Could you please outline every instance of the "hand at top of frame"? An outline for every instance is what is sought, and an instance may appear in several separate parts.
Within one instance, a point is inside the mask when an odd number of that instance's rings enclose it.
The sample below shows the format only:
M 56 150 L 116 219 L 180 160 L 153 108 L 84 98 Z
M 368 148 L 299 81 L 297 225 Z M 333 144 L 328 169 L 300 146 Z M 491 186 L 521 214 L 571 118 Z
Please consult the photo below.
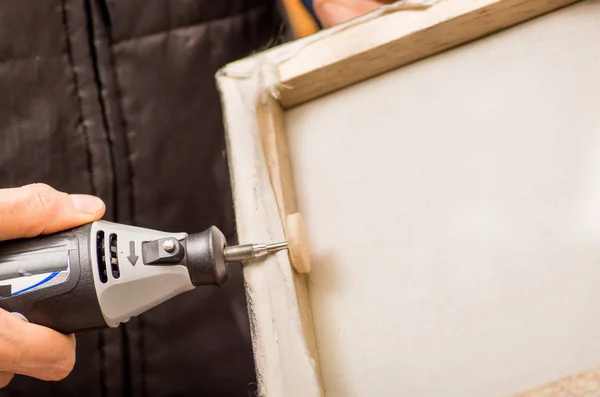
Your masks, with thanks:
M 313 6 L 316 14 L 320 21 L 324 27 L 330 27 L 350 20 L 375 10 L 384 4 L 394 3 L 394 0 L 313 0 Z

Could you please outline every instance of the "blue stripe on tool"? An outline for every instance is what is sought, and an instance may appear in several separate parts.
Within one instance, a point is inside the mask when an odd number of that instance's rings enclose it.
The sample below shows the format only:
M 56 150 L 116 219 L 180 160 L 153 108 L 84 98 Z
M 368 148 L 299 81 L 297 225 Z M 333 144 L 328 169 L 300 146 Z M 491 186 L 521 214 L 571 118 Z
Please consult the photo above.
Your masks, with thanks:
M 13 293 L 12 296 L 15 296 L 28 291 L 41 285 L 48 282 L 49 281 L 56 277 L 60 272 L 52 272 L 48 277 L 33 285 L 16 292 Z

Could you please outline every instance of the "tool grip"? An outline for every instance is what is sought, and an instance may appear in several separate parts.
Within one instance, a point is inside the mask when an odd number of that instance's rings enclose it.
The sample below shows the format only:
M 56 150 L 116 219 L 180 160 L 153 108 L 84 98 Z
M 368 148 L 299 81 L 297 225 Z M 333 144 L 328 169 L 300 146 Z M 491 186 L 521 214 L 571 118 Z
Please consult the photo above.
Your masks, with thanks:
M 30 322 L 51 328 L 59 332 L 68 334 L 88 329 L 107 327 L 101 312 L 95 288 L 90 254 L 91 234 L 89 224 L 71 230 L 34 238 L 9 241 L 0 243 L 0 308 L 10 312 L 21 314 Z

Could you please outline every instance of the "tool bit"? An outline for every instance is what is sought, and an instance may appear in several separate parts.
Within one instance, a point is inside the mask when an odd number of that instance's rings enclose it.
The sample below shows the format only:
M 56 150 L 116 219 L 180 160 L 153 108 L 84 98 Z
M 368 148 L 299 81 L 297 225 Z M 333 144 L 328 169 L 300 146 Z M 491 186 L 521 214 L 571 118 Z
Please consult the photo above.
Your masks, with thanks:
M 249 244 L 233 246 L 229 246 L 224 249 L 224 256 L 225 262 L 232 262 L 245 261 L 249 260 L 282 250 L 289 248 L 287 242 L 278 242 L 280 243 L 266 244 Z

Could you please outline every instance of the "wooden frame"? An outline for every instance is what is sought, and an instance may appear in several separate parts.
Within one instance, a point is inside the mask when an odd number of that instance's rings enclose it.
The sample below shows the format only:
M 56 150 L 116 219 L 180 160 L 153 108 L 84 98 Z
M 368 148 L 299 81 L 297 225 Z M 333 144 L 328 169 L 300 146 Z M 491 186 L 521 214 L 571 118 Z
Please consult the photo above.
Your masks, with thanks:
M 222 98 L 239 240 L 244 241 L 278 241 L 288 237 L 287 218 L 298 212 L 286 137 L 284 117 L 285 110 L 334 91 L 542 15 L 577 2 L 573 0 L 447 0 L 438 2 L 414 1 L 388 7 L 345 24 L 230 64 L 218 72 L 217 79 Z M 268 396 L 323 396 L 323 390 L 310 306 L 307 296 L 306 274 L 297 273 L 285 251 L 244 268 L 260 394 Z M 598 372 L 591 372 L 576 378 L 568 379 L 522 396 L 557 395 L 555 391 L 571 390 L 573 396 L 583 395 L 588 389 L 585 384 L 600 387 Z M 580 389 L 569 388 L 576 383 Z

